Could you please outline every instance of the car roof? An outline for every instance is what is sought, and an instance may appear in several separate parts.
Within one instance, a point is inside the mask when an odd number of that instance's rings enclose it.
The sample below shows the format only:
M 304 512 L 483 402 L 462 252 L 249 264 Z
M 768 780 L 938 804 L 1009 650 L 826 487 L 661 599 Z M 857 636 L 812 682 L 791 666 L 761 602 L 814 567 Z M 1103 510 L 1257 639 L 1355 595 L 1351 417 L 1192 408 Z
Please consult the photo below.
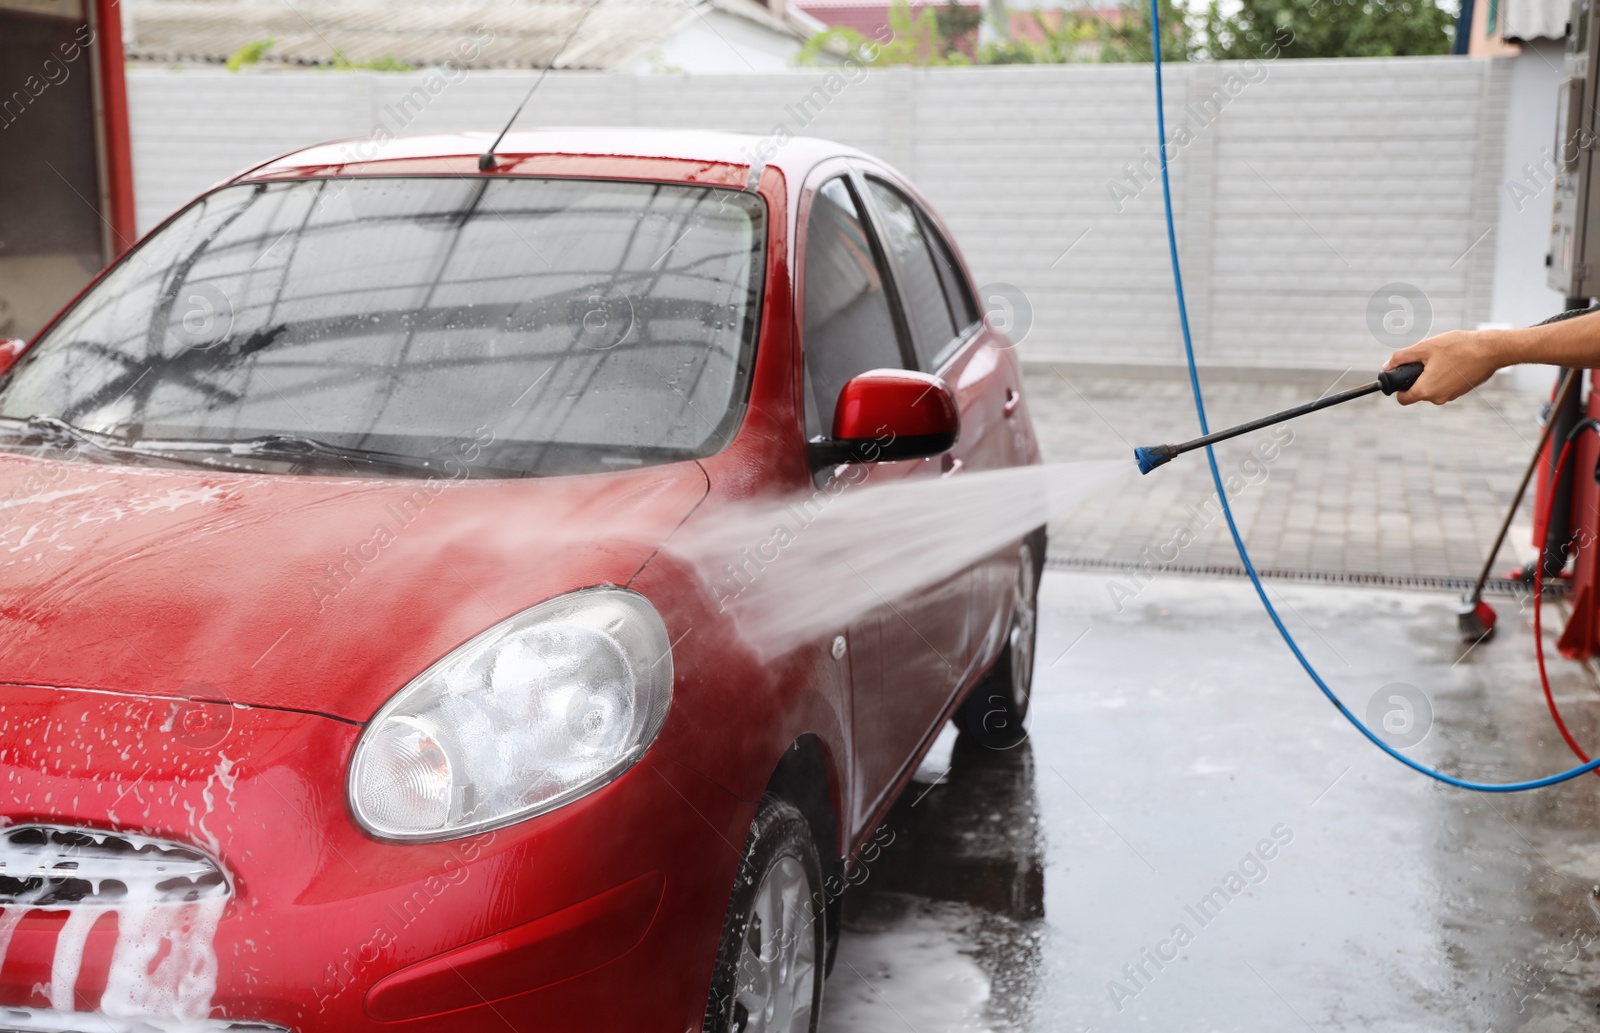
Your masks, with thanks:
M 503 159 L 543 156 L 634 158 L 749 166 L 763 152 L 769 154 L 764 164 L 781 170 L 792 183 L 821 160 L 838 156 L 869 158 L 862 152 L 833 142 L 809 137 L 784 137 L 687 129 L 579 127 L 509 131 L 495 151 Z M 247 172 L 242 178 L 268 177 L 277 178 L 320 173 L 332 167 L 368 166 L 379 162 L 404 161 L 413 167 L 434 158 L 453 163 L 463 159 L 474 159 L 495 140 L 493 131 L 466 132 L 377 138 L 367 137 L 321 143 L 285 154 Z

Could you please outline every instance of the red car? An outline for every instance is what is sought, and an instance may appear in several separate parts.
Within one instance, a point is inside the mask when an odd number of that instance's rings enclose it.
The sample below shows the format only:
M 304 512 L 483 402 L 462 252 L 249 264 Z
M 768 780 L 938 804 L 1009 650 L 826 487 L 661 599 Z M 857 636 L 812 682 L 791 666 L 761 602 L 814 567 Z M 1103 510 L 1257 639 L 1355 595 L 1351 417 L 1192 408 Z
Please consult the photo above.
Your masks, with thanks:
M 985 323 L 950 235 L 906 181 L 873 158 L 823 141 L 631 130 L 514 133 L 480 165 L 481 133 L 322 145 L 269 161 L 206 193 L 142 239 L 31 342 L 6 345 L 0 396 L 0 1028 L 8 1030 L 655 1030 L 814 1030 L 844 884 L 892 840 L 878 823 L 947 719 L 999 746 L 1016 740 L 1027 705 L 1043 529 L 946 579 L 770 659 L 739 637 L 710 582 L 668 546 L 741 502 L 812 497 L 868 462 L 878 483 L 1038 463 L 1015 353 Z

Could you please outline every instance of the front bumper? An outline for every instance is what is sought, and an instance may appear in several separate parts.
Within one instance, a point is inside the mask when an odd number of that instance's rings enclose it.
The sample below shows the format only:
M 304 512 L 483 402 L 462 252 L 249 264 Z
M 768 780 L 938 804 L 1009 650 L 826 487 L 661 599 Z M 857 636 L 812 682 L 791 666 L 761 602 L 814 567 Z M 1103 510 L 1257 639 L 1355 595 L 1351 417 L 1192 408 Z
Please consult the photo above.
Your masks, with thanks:
M 677 1032 L 700 1022 L 721 920 L 751 807 L 654 750 L 617 781 L 561 809 L 508 828 L 443 843 L 399 844 L 375 840 L 355 827 L 344 800 L 344 772 L 360 728 L 318 715 L 217 705 L 196 720 L 185 702 L 45 688 L 5 687 L 7 728 L 0 732 L 0 783 L 10 788 L 4 819 L 138 834 L 191 845 L 219 861 L 231 887 L 208 950 L 190 919 L 149 921 L 150 907 L 109 898 L 8 906 L 0 917 L 13 928 L 0 965 L 0 1029 L 69 1029 L 104 1006 L 155 1002 L 145 1013 L 108 1016 L 131 1030 L 198 1021 L 209 1029 L 279 1028 L 296 1031 L 562 1029 Z M 155 942 L 142 975 L 129 976 L 135 928 Z M 128 978 L 160 980 L 171 958 L 174 991 L 126 986 Z M 81 957 L 64 966 L 63 957 L 81 937 Z
M 267 1024 L 213 1020 L 176 1025 L 158 1020 L 135 1018 L 116 1018 L 100 1013 L 65 1012 L 48 1009 L 20 1008 L 0 1008 L 0 1033 L 171 1033 L 178 1028 L 184 1033 L 289 1033 L 284 1028 Z

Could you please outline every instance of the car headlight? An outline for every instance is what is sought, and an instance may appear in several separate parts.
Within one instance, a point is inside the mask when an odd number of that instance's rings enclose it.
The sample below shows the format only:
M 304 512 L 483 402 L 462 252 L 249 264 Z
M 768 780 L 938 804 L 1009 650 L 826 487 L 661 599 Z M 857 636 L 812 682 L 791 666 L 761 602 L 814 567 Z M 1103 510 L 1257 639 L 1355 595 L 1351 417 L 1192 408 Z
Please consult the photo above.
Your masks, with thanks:
M 383 838 L 426 841 L 457 837 L 512 823 L 563 805 L 606 784 L 639 759 L 661 728 L 671 699 L 673 668 L 667 631 L 652 604 L 634 592 L 609 587 L 577 591 L 526 610 L 471 639 L 414 679 L 382 708 L 359 739 L 351 764 L 348 795 L 356 819 L 370 832 Z

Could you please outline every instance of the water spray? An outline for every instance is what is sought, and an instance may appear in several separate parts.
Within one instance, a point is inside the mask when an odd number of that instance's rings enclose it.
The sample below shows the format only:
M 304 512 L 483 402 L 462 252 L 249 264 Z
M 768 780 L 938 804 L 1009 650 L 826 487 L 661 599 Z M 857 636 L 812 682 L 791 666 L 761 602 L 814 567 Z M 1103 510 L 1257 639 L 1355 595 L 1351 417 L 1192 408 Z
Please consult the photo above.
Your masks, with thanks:
M 1304 415 L 1381 391 L 1386 396 L 1410 390 L 1424 369 L 1423 363 L 1408 363 L 1380 373 L 1373 382 L 1364 386 L 1322 398 L 1227 429 L 1211 433 L 1180 444 L 1137 447 L 1134 452 L 1141 474 L 1146 474 L 1181 454 Z

